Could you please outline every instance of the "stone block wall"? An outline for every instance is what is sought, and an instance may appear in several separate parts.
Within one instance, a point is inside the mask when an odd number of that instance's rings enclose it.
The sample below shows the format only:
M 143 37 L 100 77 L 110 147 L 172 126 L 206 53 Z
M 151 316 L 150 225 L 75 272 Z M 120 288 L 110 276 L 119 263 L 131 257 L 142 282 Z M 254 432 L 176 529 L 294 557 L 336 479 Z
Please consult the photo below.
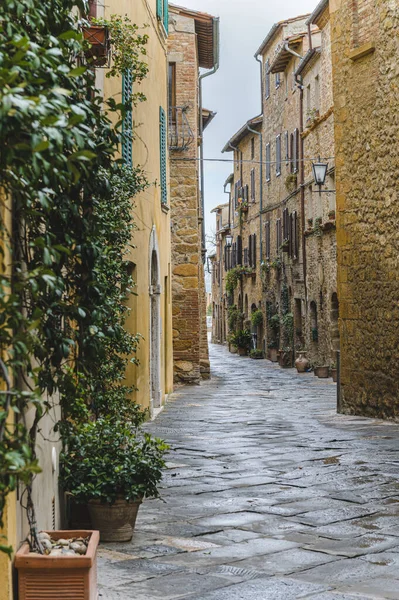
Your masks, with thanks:
M 399 165 L 398 139 L 399 135 L 398 100 L 399 89 L 397 32 L 399 27 L 399 6 L 397 2 L 378 0 L 371 1 L 335 0 L 331 4 L 335 122 L 337 202 L 338 289 L 340 304 L 341 361 L 341 408 L 343 412 L 383 418 L 399 418 L 399 331 L 398 327 L 399 311 L 399 207 L 397 174 Z M 372 9 L 369 19 L 363 19 L 360 39 L 356 38 L 353 11 L 355 5 L 360 14 Z

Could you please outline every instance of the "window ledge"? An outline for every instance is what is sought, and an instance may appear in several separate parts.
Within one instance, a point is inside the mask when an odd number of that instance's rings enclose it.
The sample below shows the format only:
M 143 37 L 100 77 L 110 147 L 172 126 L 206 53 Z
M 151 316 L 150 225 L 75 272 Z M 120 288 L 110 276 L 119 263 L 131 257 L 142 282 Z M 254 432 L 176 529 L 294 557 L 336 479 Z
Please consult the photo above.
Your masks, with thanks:
M 161 209 L 166 215 L 170 211 L 170 207 L 166 204 L 162 203 L 161 205 Z
M 373 42 L 369 42 L 365 44 L 356 48 L 349 53 L 349 58 L 353 61 L 359 60 L 361 58 L 370 54 L 374 53 L 375 49 L 375 43 Z

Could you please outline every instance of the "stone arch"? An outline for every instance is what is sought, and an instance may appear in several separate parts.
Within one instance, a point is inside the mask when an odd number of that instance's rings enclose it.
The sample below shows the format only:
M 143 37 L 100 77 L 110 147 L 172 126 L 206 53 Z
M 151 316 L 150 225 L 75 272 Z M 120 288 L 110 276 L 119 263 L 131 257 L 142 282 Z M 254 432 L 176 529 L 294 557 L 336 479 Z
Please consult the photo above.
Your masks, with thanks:
M 149 254 L 149 274 L 150 322 L 150 350 L 149 354 L 150 358 L 150 402 L 151 409 L 160 407 L 162 399 L 161 380 L 161 309 L 160 298 L 161 294 L 160 271 L 159 250 L 155 226 L 153 226 L 150 237 Z
M 311 336 L 311 340 L 316 343 L 318 342 L 318 324 L 317 309 L 317 305 L 315 301 L 311 301 L 310 306 L 310 318 Z
M 339 302 L 338 297 L 336 292 L 334 292 L 331 297 L 330 315 L 331 333 L 331 344 L 332 348 L 333 358 L 335 361 L 335 354 L 340 348 L 339 318 Z

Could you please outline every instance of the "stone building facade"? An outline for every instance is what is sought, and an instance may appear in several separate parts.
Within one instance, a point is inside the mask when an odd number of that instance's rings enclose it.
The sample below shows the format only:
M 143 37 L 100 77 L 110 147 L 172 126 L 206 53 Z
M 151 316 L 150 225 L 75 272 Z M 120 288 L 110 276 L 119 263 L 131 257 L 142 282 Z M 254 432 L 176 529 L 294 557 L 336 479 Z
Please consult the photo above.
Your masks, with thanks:
M 399 161 L 397 143 L 399 132 L 398 109 L 398 75 L 397 32 L 399 25 L 399 6 L 397 2 L 382 0 L 330 0 L 334 102 L 335 110 L 335 139 L 337 202 L 338 289 L 340 306 L 341 358 L 341 412 L 386 418 L 399 418 L 399 343 L 398 324 L 399 272 L 398 267 L 399 245 L 398 229 L 399 215 L 397 172 Z
M 229 234 L 233 237 L 231 250 L 224 250 L 227 229 L 218 227 L 218 247 L 214 260 L 214 298 L 216 319 L 214 339 L 223 343 L 227 338 L 219 332 L 229 331 L 229 306 L 238 311 L 239 318 L 234 325 L 235 329 L 248 328 L 253 335 L 253 345 L 274 361 L 279 357 L 281 366 L 293 366 L 297 350 L 305 350 L 312 366 L 333 366 L 339 342 L 336 276 L 336 254 L 334 174 L 334 133 L 329 8 L 318 6 L 314 13 L 277 23 L 271 30 L 256 53 L 262 64 L 262 115 L 246 123 L 226 144 L 223 151 L 234 152 L 234 169 L 231 179 Z M 312 165 L 319 157 L 329 159 L 328 176 L 322 194 L 314 184 Z M 233 294 L 226 292 L 227 273 L 238 266 L 242 270 Z M 259 310 L 264 314 L 262 324 L 253 325 L 252 313 Z M 216 211 L 218 219 L 221 211 L 219 206 Z M 219 324 L 224 317 L 225 325 Z
M 201 179 L 201 148 L 203 131 L 214 115 L 200 106 L 201 88 L 200 68 L 216 70 L 218 63 L 218 20 L 209 15 L 170 5 L 169 12 L 168 66 L 169 72 L 169 135 L 171 191 L 172 263 L 173 342 L 174 378 L 176 382 L 199 383 L 202 378 L 208 378 L 210 373 L 206 324 L 206 300 L 203 262 L 205 257 L 203 226 L 203 190 L 200 185 Z

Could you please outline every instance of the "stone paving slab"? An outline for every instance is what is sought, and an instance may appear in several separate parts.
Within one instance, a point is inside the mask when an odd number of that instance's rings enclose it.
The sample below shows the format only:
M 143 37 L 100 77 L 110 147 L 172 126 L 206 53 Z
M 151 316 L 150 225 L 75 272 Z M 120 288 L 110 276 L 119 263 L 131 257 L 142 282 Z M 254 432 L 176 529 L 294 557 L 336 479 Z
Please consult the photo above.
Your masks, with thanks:
M 140 509 L 133 541 L 125 544 L 102 544 L 99 553 L 100 600 L 281 600 L 301 598 L 319 600 L 342 600 L 399 599 L 399 426 L 392 423 L 336 414 L 336 386 L 329 380 L 320 380 L 309 374 L 298 375 L 293 369 L 282 369 L 267 361 L 254 361 L 229 354 L 224 347 L 211 346 L 213 379 L 199 387 L 180 387 L 172 394 L 168 405 L 155 421 L 146 425 L 148 431 L 166 440 L 171 446 L 162 487 L 163 500 L 147 500 Z

